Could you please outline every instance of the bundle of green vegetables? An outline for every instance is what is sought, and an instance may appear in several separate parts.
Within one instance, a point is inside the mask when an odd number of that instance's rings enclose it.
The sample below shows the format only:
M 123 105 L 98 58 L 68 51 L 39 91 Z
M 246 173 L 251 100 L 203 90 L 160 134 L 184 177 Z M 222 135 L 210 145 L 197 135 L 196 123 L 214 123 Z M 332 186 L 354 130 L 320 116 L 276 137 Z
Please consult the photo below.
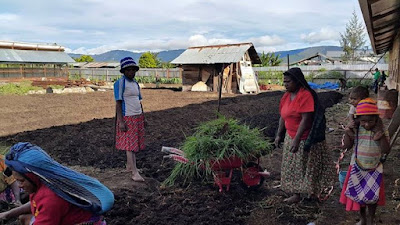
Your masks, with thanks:
M 173 185 L 178 177 L 183 178 L 185 182 L 195 177 L 209 178 L 211 174 L 211 163 L 216 160 L 226 159 L 232 156 L 237 156 L 245 161 L 252 157 L 258 157 L 262 154 L 268 153 L 272 148 L 272 144 L 265 140 L 259 129 L 255 128 L 251 129 L 246 125 L 239 124 L 237 120 L 219 116 L 218 119 L 203 123 L 195 129 L 195 133 L 191 136 L 187 137 L 180 149 L 184 152 L 185 156 L 190 162 L 186 164 L 182 163 L 177 163 L 170 175 L 164 182 L 165 185 Z

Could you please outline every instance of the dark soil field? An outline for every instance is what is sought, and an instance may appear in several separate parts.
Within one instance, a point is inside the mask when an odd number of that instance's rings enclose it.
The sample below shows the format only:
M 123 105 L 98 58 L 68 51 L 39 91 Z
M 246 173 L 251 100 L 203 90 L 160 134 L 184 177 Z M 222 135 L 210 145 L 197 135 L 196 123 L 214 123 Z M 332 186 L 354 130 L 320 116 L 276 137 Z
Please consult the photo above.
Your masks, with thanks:
M 114 104 L 112 92 L 98 92 L 83 94 L 54 94 L 23 96 L 0 96 L 1 117 L 0 122 L 0 143 L 11 145 L 20 141 L 27 141 L 39 145 L 58 161 L 75 169 L 97 178 L 111 189 L 115 196 L 115 204 L 112 210 L 106 213 L 107 222 L 112 225 L 127 224 L 307 224 L 314 221 L 318 224 L 354 224 L 357 218 L 356 213 L 346 213 L 344 209 L 338 202 L 339 188 L 335 188 L 333 196 L 323 203 L 307 199 L 296 205 L 287 205 L 281 201 L 288 195 L 279 190 L 281 150 L 277 150 L 270 154 L 262 157 L 261 164 L 273 174 L 257 191 L 247 191 L 239 185 L 238 170 L 234 175 L 230 191 L 219 193 L 214 183 L 194 182 L 188 185 L 177 185 L 173 187 L 164 187 L 160 184 L 168 177 L 175 163 L 169 159 L 163 160 L 162 146 L 179 147 L 185 137 L 192 134 L 193 130 L 199 123 L 216 118 L 216 112 L 218 105 L 217 95 L 213 93 L 178 92 L 166 89 L 143 89 L 143 104 L 148 125 L 146 129 L 146 150 L 138 154 L 138 165 L 146 179 L 146 183 L 133 183 L 125 169 L 125 153 L 113 149 L 114 123 Z M 234 118 L 253 127 L 261 128 L 266 139 L 272 138 L 277 128 L 279 116 L 278 105 L 283 92 L 266 92 L 256 95 L 224 95 L 221 104 L 221 114 Z M 324 106 L 329 108 L 327 113 L 328 125 L 334 128 L 334 132 L 328 134 L 328 142 L 333 157 L 337 157 L 342 131 L 338 130 L 340 122 L 344 120 L 348 107 L 344 104 L 334 105 L 342 100 L 342 94 L 335 92 L 320 92 L 319 96 Z M 399 201 L 391 195 L 395 190 L 395 179 L 399 177 L 400 165 L 395 159 L 400 155 L 397 148 L 389 159 L 385 186 L 387 187 L 387 206 L 379 209 L 378 215 L 381 224 L 400 224 L 399 213 L 395 208 Z

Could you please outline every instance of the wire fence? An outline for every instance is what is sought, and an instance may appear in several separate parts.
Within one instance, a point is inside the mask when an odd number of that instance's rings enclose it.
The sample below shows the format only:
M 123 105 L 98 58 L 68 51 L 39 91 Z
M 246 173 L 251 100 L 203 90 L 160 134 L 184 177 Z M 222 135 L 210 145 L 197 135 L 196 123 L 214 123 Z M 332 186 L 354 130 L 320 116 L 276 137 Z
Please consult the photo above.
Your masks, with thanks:
M 46 68 L 26 68 L 23 67 L 19 68 L 0 68 L 0 78 L 20 78 L 25 77 L 29 78 L 40 77 L 59 77 L 82 78 L 94 80 L 114 81 L 120 77 L 121 75 L 119 68 L 69 68 L 65 67 L 59 68 L 60 67 Z M 334 65 L 308 66 L 299 66 L 302 70 L 305 76 L 311 75 L 317 73 L 333 71 L 340 74 L 344 79 L 361 79 L 364 77 L 368 79 L 373 77 L 371 71 L 377 68 L 382 71 L 388 71 L 388 64 L 376 64 L 378 65 L 372 64 L 346 65 L 348 64 Z M 136 77 L 149 77 L 172 78 L 182 78 L 182 68 L 141 68 L 137 73 Z M 275 67 L 252 67 L 257 77 L 259 77 L 266 73 L 273 73 L 280 77 L 282 73 L 288 69 L 287 66 L 279 66 Z
M 95 80 L 114 81 L 123 75 L 120 72 L 118 68 L 69 68 L 69 77 L 84 78 Z M 149 77 L 172 78 L 182 78 L 182 69 L 178 68 L 170 68 L 166 69 L 162 68 L 141 68 L 136 74 L 137 77 Z

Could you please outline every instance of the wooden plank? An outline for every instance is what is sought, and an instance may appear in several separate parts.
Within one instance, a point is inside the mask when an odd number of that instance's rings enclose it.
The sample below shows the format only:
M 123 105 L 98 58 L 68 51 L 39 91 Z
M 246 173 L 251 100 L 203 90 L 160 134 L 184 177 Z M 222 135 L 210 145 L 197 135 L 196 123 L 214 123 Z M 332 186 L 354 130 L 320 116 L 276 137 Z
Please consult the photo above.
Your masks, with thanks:
M 227 91 L 228 93 L 232 93 L 232 84 L 233 68 L 233 64 L 231 63 L 229 67 L 230 67 L 229 74 L 227 82 Z
M 213 78 L 213 92 L 217 92 L 218 90 L 218 80 L 219 76 L 218 75 L 214 75 Z
M 203 68 L 201 72 L 201 81 L 204 81 L 202 82 L 207 83 L 208 79 L 210 78 L 211 74 L 209 71 L 204 68 Z
M 392 137 L 395 133 L 398 128 L 399 126 L 400 128 L 400 107 L 397 107 L 393 114 L 393 115 L 388 127 L 389 137 L 393 138 Z
M 396 141 L 397 138 L 400 132 L 400 126 L 398 126 L 396 131 L 390 139 L 390 148 L 392 148 L 392 147 Z

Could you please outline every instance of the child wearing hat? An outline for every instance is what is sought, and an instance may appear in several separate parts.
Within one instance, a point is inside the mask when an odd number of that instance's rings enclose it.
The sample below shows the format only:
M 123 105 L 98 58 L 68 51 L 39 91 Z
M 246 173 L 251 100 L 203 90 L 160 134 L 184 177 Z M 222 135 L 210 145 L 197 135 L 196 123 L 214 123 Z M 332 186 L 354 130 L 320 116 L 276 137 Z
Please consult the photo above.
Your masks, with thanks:
M 126 168 L 128 171 L 133 172 L 131 178 L 135 181 L 141 182 L 145 180 L 142 178 L 136 165 L 136 153 L 144 149 L 145 147 L 144 141 L 145 129 L 145 121 L 142 104 L 141 102 L 142 98 L 139 85 L 136 81 L 135 78 L 136 73 L 139 69 L 135 61 L 130 57 L 126 57 L 120 60 L 120 71 L 124 75 L 114 83 L 114 95 L 116 102 L 116 135 L 115 139 L 116 143 L 116 149 L 121 150 L 126 152 L 127 161 Z
M 378 169 L 383 171 L 381 165 L 385 162 L 386 157 L 390 150 L 387 132 L 384 133 L 383 128 L 379 131 L 382 135 L 376 140 L 374 140 L 374 129 L 376 128 L 379 118 L 379 112 L 375 101 L 369 98 L 360 101 L 357 105 L 355 114 L 357 123 L 356 122 L 355 132 L 351 129 L 346 129 L 344 140 L 344 147 L 350 149 L 354 146 L 354 150 L 346 177 L 343 186 L 340 198 L 340 202 L 346 206 L 346 211 L 360 211 L 361 218 L 358 224 L 363 225 L 367 224 L 367 217 L 366 208 L 368 208 L 368 217 L 371 222 L 369 224 L 375 224 L 375 214 L 377 205 L 385 205 L 385 198 L 383 180 L 383 176 L 378 186 L 379 188 L 379 193 L 374 193 L 374 196 L 380 196 L 374 203 L 365 204 L 360 201 L 355 201 L 351 192 L 348 187 L 353 167 L 357 166 L 363 170 L 374 171 Z M 363 186 L 360 191 L 366 192 L 366 186 Z M 373 190 L 369 190 L 378 192 L 378 187 Z

